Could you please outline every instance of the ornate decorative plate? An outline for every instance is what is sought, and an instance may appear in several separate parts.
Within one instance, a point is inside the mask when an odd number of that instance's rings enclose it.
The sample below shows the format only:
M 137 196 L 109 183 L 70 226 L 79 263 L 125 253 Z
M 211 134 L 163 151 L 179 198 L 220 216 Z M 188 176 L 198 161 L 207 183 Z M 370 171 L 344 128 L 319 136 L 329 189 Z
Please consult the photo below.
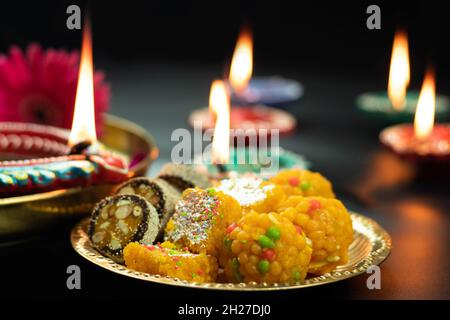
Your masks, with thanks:
M 373 265 L 378 265 L 387 258 L 391 250 L 391 239 L 388 233 L 384 229 L 371 219 L 356 213 L 351 213 L 354 231 L 354 239 L 349 248 L 349 260 L 347 264 L 338 267 L 333 271 L 322 276 L 308 277 L 304 284 L 296 283 L 280 283 L 276 284 L 258 283 L 242 283 L 238 284 L 228 283 L 200 283 L 190 282 L 174 278 L 148 274 L 129 269 L 103 256 L 93 248 L 87 234 L 88 219 L 85 219 L 75 226 L 71 234 L 71 240 L 73 248 L 82 256 L 91 262 L 110 271 L 126 276 L 146 281 L 170 285 L 215 290 L 254 291 L 260 291 L 297 289 L 326 284 L 350 278 L 366 272 L 369 267 Z

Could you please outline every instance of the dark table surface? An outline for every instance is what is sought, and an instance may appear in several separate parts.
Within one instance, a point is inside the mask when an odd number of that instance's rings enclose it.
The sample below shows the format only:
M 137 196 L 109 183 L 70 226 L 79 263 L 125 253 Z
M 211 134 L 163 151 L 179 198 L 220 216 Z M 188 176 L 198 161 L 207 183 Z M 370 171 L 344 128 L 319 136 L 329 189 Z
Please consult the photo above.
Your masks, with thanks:
M 111 273 L 87 262 L 72 249 L 69 240 L 70 226 L 52 230 L 19 243 L 0 246 L 0 297 L 57 298 L 119 298 L 124 297 L 161 298 L 180 302 L 226 302 L 226 300 L 284 302 L 312 298 L 351 299 L 449 299 L 449 272 L 450 188 L 446 177 L 431 179 L 416 178 L 415 170 L 381 148 L 377 138 L 379 127 L 359 114 L 354 107 L 354 99 L 357 94 L 368 90 L 383 89 L 370 78 L 311 73 L 297 73 L 293 70 L 258 70 L 263 74 L 281 74 L 300 80 L 305 87 L 305 96 L 289 108 L 298 117 L 298 130 L 290 136 L 281 138 L 281 146 L 304 155 L 312 162 L 314 170 L 320 171 L 333 182 L 336 192 L 349 208 L 373 218 L 389 232 L 393 241 L 393 252 L 381 266 L 382 290 L 369 290 L 366 285 L 367 274 L 330 285 L 286 292 L 266 293 L 240 293 L 214 292 L 171 287 L 142 282 Z M 150 171 L 150 176 L 164 162 L 169 161 L 171 148 L 176 143 L 170 141 L 171 132 L 176 128 L 187 127 L 187 117 L 192 109 L 207 105 L 210 81 L 221 74 L 220 69 L 210 66 L 187 66 L 161 63 L 143 66 L 139 63 L 123 66 L 106 62 L 105 67 L 112 85 L 113 96 L 111 113 L 127 118 L 143 126 L 153 134 L 161 150 L 161 155 Z M 66 286 L 66 268 L 70 265 L 77 265 L 81 267 L 82 290 L 68 290 Z

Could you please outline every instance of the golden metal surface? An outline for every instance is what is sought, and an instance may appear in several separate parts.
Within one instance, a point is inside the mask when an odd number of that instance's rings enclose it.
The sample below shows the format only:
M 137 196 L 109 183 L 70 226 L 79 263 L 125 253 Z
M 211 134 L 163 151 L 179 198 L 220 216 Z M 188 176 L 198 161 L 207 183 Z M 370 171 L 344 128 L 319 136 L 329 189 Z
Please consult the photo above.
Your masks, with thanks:
M 278 290 L 297 289 L 326 284 L 350 278 L 363 273 L 372 265 L 378 265 L 387 258 L 391 250 L 391 239 L 387 232 L 373 220 L 356 213 L 351 213 L 354 231 L 354 240 L 349 249 L 349 260 L 347 264 L 338 267 L 332 272 L 319 276 L 307 278 L 304 284 L 291 284 L 287 283 L 271 284 L 243 283 L 239 284 L 227 283 L 200 283 L 190 282 L 178 279 L 139 272 L 129 269 L 122 265 L 116 263 L 110 259 L 103 256 L 94 249 L 86 233 L 88 223 L 88 219 L 85 219 L 75 226 L 71 234 L 71 240 L 73 248 L 82 256 L 91 262 L 110 271 L 126 276 L 146 281 L 170 285 L 194 288 L 217 290 L 248 291 L 263 291 Z
M 0 199 L 0 242 L 11 237 L 18 238 L 31 232 L 36 232 L 63 222 L 77 215 L 88 213 L 96 202 L 110 194 L 115 185 L 100 185 L 86 188 L 72 188 L 34 194 Z M 101 142 L 108 148 L 123 155 L 128 158 L 137 153 L 143 153 L 143 157 L 137 164 L 130 169 L 131 173 L 136 176 L 145 175 L 151 163 L 158 155 L 158 149 L 151 135 L 139 126 L 127 120 L 107 114 L 105 121 L 104 133 Z

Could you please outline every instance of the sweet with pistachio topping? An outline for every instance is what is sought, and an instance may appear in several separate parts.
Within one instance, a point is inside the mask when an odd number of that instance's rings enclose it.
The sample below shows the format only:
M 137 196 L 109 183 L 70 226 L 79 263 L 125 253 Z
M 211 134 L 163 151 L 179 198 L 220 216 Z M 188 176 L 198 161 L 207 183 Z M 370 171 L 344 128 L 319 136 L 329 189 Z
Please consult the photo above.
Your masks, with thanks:
M 240 218 L 242 210 L 238 202 L 230 196 L 218 191 L 213 194 L 205 190 L 197 189 L 188 189 L 183 192 L 181 200 L 178 203 L 174 214 L 167 225 L 166 230 L 165 239 L 173 242 L 182 247 L 186 246 L 193 252 L 210 254 L 218 257 L 220 262 L 222 253 L 225 252 L 227 229 L 232 223 Z

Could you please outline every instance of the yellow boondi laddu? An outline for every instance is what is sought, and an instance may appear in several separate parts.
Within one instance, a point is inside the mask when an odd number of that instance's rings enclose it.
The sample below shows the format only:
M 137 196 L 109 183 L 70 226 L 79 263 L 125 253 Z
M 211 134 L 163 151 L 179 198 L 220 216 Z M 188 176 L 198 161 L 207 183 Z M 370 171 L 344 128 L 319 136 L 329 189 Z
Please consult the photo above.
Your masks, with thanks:
M 310 170 L 296 169 L 287 169 L 280 172 L 269 180 L 269 181 L 282 187 L 287 196 L 297 195 L 306 196 L 320 196 L 326 198 L 335 198 L 331 183 L 319 173 L 308 171 Z
M 217 260 L 212 256 L 204 254 L 193 254 L 186 251 L 182 251 L 171 248 L 164 244 L 160 246 L 156 245 L 142 245 L 133 241 L 125 247 L 123 254 L 126 266 L 131 269 L 142 272 L 164 276 L 168 276 L 194 282 L 214 282 L 217 276 L 218 270 Z
M 261 183 L 261 188 L 266 187 L 264 192 L 266 196 L 263 200 L 256 202 L 250 205 L 249 208 L 243 208 L 244 212 L 248 211 L 253 210 L 257 212 L 274 212 L 279 205 L 286 199 L 285 193 L 282 187 L 266 181 Z
M 231 225 L 227 228 L 227 235 L 224 242 L 228 244 L 230 257 L 224 269 L 227 280 L 231 282 L 249 282 L 284 283 L 288 282 L 293 283 L 304 281 L 310 260 L 312 249 L 303 233 L 299 233 L 292 222 L 277 213 L 258 213 L 254 211 L 250 211 L 241 218 L 238 222 Z
M 329 272 L 339 265 L 345 264 L 348 260 L 348 248 L 353 239 L 353 230 L 351 218 L 347 210 L 340 200 L 334 199 L 329 199 L 321 197 L 313 197 L 291 196 L 282 203 L 278 210 L 282 216 L 286 217 L 304 232 L 308 238 L 312 241 L 313 251 L 309 268 L 309 272 L 315 274 L 323 274 Z
M 181 201 L 177 204 L 176 209 L 174 214 L 167 224 L 165 239 L 174 243 L 179 247 L 187 247 L 192 253 L 204 253 L 217 257 L 220 263 L 224 263 L 227 258 L 225 245 L 223 241 L 227 226 L 241 217 L 242 213 L 241 205 L 232 197 L 220 191 L 216 191 L 213 189 L 204 190 L 197 188 L 191 189 L 187 189 L 183 192 Z
M 286 196 L 284 195 L 283 188 L 272 183 L 264 180 L 260 177 L 251 173 L 247 173 L 243 175 L 220 180 L 216 185 L 216 189 L 229 195 L 236 199 L 242 207 L 243 213 L 253 210 L 260 212 L 269 212 L 274 211 Z

